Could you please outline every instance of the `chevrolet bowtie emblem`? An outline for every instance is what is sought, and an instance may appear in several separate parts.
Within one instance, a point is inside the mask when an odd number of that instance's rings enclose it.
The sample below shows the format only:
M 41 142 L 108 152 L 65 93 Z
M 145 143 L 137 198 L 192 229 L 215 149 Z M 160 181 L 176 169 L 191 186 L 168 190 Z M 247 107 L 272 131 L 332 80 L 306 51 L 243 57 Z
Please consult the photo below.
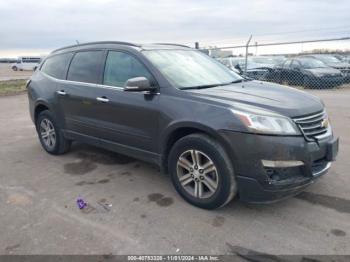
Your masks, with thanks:
M 324 119 L 321 123 L 321 126 L 325 128 L 327 128 L 329 124 L 329 123 L 328 119 Z

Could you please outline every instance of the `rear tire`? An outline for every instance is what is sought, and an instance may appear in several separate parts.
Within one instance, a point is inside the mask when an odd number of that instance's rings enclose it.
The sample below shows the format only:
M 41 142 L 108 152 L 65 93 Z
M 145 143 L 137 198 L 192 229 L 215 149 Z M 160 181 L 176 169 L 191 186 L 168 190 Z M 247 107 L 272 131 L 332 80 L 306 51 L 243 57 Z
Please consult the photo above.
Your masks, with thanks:
M 214 209 L 224 206 L 232 200 L 236 194 L 237 190 L 237 186 L 231 161 L 223 147 L 218 142 L 206 135 L 202 134 L 192 134 L 182 138 L 175 143 L 170 152 L 168 159 L 169 170 L 173 184 L 178 193 L 188 202 L 198 207 L 206 209 Z
M 40 113 L 37 118 L 36 124 L 36 128 L 38 135 L 40 141 L 43 148 L 49 153 L 54 155 L 58 155 L 66 153 L 70 149 L 71 141 L 65 138 L 61 129 L 58 125 L 56 120 L 53 114 L 50 111 L 46 110 Z
M 19 69 L 15 66 L 13 66 L 12 69 L 13 71 L 17 71 Z

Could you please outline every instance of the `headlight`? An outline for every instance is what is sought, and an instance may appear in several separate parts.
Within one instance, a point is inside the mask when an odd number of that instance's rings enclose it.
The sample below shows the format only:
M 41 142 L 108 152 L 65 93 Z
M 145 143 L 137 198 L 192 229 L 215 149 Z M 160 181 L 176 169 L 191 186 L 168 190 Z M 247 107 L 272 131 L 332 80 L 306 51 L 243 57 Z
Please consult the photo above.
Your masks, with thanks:
M 246 112 L 238 110 L 232 109 L 231 110 L 234 114 L 239 117 L 243 124 L 250 130 L 257 133 L 271 134 L 288 135 L 295 135 L 300 134 L 298 129 L 292 120 L 286 117 L 267 111 L 259 109 L 259 112 Z

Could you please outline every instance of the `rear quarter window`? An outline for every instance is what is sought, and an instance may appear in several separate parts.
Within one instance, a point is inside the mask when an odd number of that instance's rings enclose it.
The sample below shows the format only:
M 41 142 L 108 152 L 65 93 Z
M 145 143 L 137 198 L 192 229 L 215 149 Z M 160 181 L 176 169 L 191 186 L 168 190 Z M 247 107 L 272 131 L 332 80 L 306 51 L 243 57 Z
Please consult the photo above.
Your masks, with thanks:
M 104 53 L 104 51 L 83 51 L 75 54 L 69 68 L 68 73 L 67 80 L 90 83 L 98 83 L 101 75 L 101 64 Z
M 53 56 L 46 59 L 42 67 L 41 66 L 41 71 L 55 78 L 60 79 L 65 79 L 67 68 L 70 60 L 73 55 L 72 53 L 65 53 L 67 54 L 62 54 Z

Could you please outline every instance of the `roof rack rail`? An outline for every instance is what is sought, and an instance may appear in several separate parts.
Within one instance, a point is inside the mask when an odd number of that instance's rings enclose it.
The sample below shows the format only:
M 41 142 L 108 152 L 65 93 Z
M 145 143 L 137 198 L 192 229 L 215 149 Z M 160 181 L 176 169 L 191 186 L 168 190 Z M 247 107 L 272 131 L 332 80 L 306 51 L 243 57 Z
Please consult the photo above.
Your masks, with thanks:
M 170 43 L 155 43 L 153 44 L 162 45 L 177 46 L 181 47 L 192 48 L 189 46 L 180 44 Z
M 94 42 L 90 42 L 79 44 L 72 45 L 60 48 L 53 51 L 51 52 L 53 53 L 66 49 L 81 46 L 91 45 L 98 44 L 116 44 L 132 46 L 137 47 L 141 47 L 141 45 L 139 45 L 132 43 L 120 41 L 98 41 Z

